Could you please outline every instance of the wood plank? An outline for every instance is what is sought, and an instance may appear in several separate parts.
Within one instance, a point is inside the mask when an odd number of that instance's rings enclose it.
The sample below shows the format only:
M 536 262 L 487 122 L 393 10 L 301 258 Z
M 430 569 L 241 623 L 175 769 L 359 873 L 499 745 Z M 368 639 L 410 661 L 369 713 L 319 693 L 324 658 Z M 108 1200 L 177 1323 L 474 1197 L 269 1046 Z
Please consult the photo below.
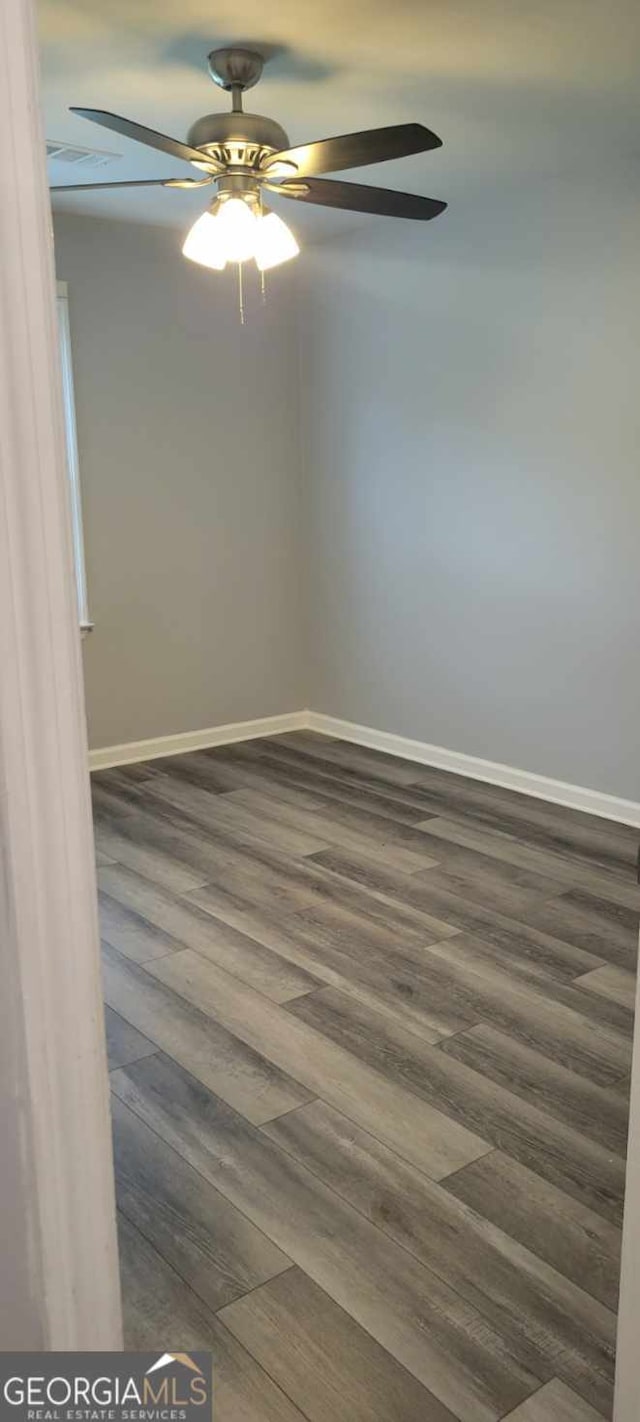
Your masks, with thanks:
M 497 812 L 505 808 L 514 820 L 521 820 L 525 823 L 560 830 L 580 844 L 583 839 L 606 840 L 608 854 L 619 847 L 622 855 L 632 843 L 637 832 L 633 826 L 550 800 L 546 797 L 515 790 L 490 782 L 483 778 L 467 776 L 436 766 L 418 765 L 413 783 L 431 794 L 436 790 L 447 791 L 461 806 L 465 802 L 491 808 Z
M 358 883 L 341 878 L 328 871 L 313 857 L 293 863 L 280 855 L 262 850 L 259 855 L 228 852 L 226 862 L 210 875 L 210 883 L 221 885 L 257 906 L 293 913 L 303 910 L 323 908 L 341 916 L 356 915 L 371 932 L 375 931 L 387 941 L 391 932 L 396 942 L 423 945 L 425 941 L 436 941 L 456 934 L 458 929 L 430 912 L 419 903 L 404 902 L 401 895 L 383 895 Z M 576 972 L 598 965 L 601 960 L 588 959 Z M 193 890 L 195 903 L 201 890 Z
M 513 907 L 525 908 L 543 895 L 549 896 L 558 889 L 554 881 L 439 839 L 433 840 L 431 863 L 426 857 L 414 867 L 411 883 L 407 884 L 401 877 L 392 878 L 393 866 L 385 863 L 384 852 L 379 857 L 380 874 L 377 882 L 372 877 L 372 865 L 360 846 L 346 850 L 336 840 L 331 848 L 313 856 L 315 862 L 346 878 L 391 894 L 410 891 L 423 883 L 427 888 L 434 885 L 478 903 L 486 902 L 496 911 L 516 918 Z
M 126 1065 L 156 1051 L 157 1047 L 133 1027 L 111 1008 L 105 1004 L 104 1011 L 108 1066 L 110 1070 Z
M 284 915 L 246 901 L 218 885 L 208 885 L 195 893 L 194 901 L 215 919 L 235 927 L 256 941 L 270 948 L 291 963 L 296 964 L 323 983 L 330 984 L 383 1012 L 399 1012 L 404 1019 L 406 995 L 399 991 L 399 1006 L 394 1008 L 393 974 L 404 960 L 395 958 L 393 968 L 372 951 L 370 940 L 358 930 L 355 934 L 342 935 L 342 941 L 316 916 L 312 919 L 293 914 Z M 440 1030 L 429 1027 L 422 1013 L 419 1028 L 426 1040 L 437 1042 L 442 1034 Z
M 633 1013 L 629 1007 L 609 998 L 595 997 L 580 986 L 579 978 L 574 978 L 570 982 L 553 980 L 545 973 L 522 973 L 510 959 L 508 963 L 502 961 L 500 953 L 478 936 L 460 934 L 449 952 L 444 945 L 433 945 L 434 953 L 452 964 L 460 963 L 463 967 L 495 985 L 497 978 L 504 978 L 515 986 L 514 979 L 522 979 L 523 989 L 533 991 L 537 1000 L 543 999 L 564 1007 L 602 1028 L 612 1028 L 615 1035 L 631 1040 L 633 1033 Z
M 558 806 L 538 798 L 516 793 L 430 767 L 418 767 L 412 786 L 391 787 L 376 783 L 375 772 L 358 774 L 346 764 L 330 765 L 325 760 L 324 767 L 319 761 L 317 774 L 354 791 L 360 786 L 395 804 L 397 813 L 424 804 L 426 815 L 445 815 L 452 819 L 461 818 L 517 837 L 524 843 L 562 854 L 565 859 L 606 871 L 622 879 L 632 877 L 637 853 L 637 832 L 633 828 Z M 270 762 L 279 758 L 294 769 L 303 765 L 305 755 L 284 747 L 274 740 L 269 743 L 253 744 L 248 751 L 250 757 L 260 756 Z
M 286 1009 L 266 1000 L 190 950 L 151 966 L 155 977 L 201 1009 L 274 1065 L 274 1070 L 285 1072 L 304 1085 L 308 1094 L 318 1094 L 388 1143 L 433 1178 L 449 1173 L 490 1148 L 486 1141 L 431 1107 L 407 1090 L 361 1062 L 289 1014 Z
M 378 873 L 378 885 L 388 898 L 402 903 L 468 933 L 474 933 L 493 946 L 495 950 L 515 970 L 534 977 L 546 975 L 569 981 L 579 974 L 599 965 L 603 960 L 574 945 L 568 944 L 523 922 L 506 916 L 496 907 L 489 907 L 455 892 L 438 878 L 432 869 L 426 874 L 414 875 L 408 880 L 389 873 Z M 361 869 L 357 858 L 337 849 L 314 856 L 313 863 L 350 882 L 360 882 Z
M 498 830 L 480 827 L 470 819 L 441 817 L 427 819 L 418 827 L 427 833 L 431 853 L 433 836 L 469 847 L 487 855 L 539 872 L 570 888 L 596 895 L 607 901 L 638 912 L 640 905 L 640 889 L 636 883 L 584 865 L 573 859 L 569 860 L 560 853 L 542 849 L 521 841 L 517 836 Z
M 114 778 L 134 784 L 151 780 L 157 772 L 158 767 L 162 762 L 156 759 L 143 762 L 133 762 L 126 765 L 91 771 L 91 781 L 93 785 L 103 785 L 108 786 Z
M 465 961 L 469 953 L 466 938 L 458 951 L 456 939 L 421 947 L 417 955 L 401 950 L 375 951 L 370 941 L 358 932 L 345 943 L 333 936 L 323 913 L 306 911 L 287 920 L 299 943 L 315 945 L 316 954 L 350 982 L 367 986 L 373 1006 L 376 998 L 387 1008 L 394 1010 L 408 1028 L 442 1036 L 459 1031 L 485 1020 L 532 1043 L 560 1062 L 569 1061 L 573 1070 L 603 1085 L 617 1080 L 630 1066 L 631 1039 L 599 1021 L 591 1022 L 580 1012 L 539 991 L 540 984 L 522 983 L 503 972 L 489 973 L 481 962 L 471 972 Z M 597 998 L 586 995 L 592 1020 L 623 1011 L 613 1003 L 599 1008 Z M 308 965 L 316 976 L 327 978 L 316 958 Z M 204 902 L 208 890 L 198 891 L 198 902 Z M 344 927 L 339 915 L 335 925 L 339 935 Z
M 274 818 L 270 819 L 246 806 L 233 801 L 226 795 L 212 794 L 208 789 L 189 784 L 170 774 L 157 776 L 153 783 L 153 795 L 186 812 L 194 823 L 199 823 L 204 828 L 227 828 L 267 844 L 282 853 L 296 858 L 319 852 L 327 843 L 317 835 L 311 836 Z
M 117 1207 L 210 1309 L 214 1312 L 291 1267 L 291 1261 L 204 1178 L 152 1131 L 116 1096 L 112 1096 L 112 1114 Z
M 429 801 L 422 796 L 412 796 L 408 804 L 404 794 L 390 793 L 389 787 L 373 786 L 365 783 L 349 785 L 342 779 L 323 774 L 313 773 L 300 766 L 284 760 L 282 756 L 262 750 L 254 743 L 227 747 L 206 753 L 216 757 L 216 763 L 236 773 L 235 788 L 253 788 L 304 804 L 308 808 L 324 809 L 343 823 L 361 827 L 364 833 L 379 835 L 382 842 L 402 844 L 419 852 L 422 834 L 414 826 L 429 813 Z
M 521 869 L 502 864 L 498 872 L 486 867 L 486 864 L 463 864 L 447 856 L 438 866 L 426 871 L 420 871 L 420 882 L 424 882 L 429 888 L 460 896 L 491 911 L 516 920 L 526 921 L 529 908 L 537 903 L 542 895 L 550 897 L 557 887 L 552 880 L 531 874 Z M 511 879 L 511 874 L 502 872 L 505 868 L 522 877 L 523 882 L 519 884 Z M 475 859 L 483 859 L 490 865 L 489 857 L 474 855 Z M 473 854 L 473 850 L 462 852 Z
M 222 794 L 238 787 L 238 774 L 214 758 L 207 750 L 164 757 L 156 765 L 161 774 L 175 775 L 212 792 Z
M 273 787 L 266 773 L 250 765 L 230 761 L 225 754 L 226 748 L 212 748 L 165 758 L 162 761 L 164 772 L 186 783 L 208 789 L 214 793 L 226 794 L 242 788 L 255 788 L 262 790 Z
M 617 1099 L 625 1100 L 628 1109 L 631 1089 L 631 1078 L 628 1074 L 612 1087 L 610 1089 L 610 1094 Z
M 522 823 L 525 835 L 530 826 L 562 834 L 577 847 L 586 838 L 601 846 L 603 841 L 607 855 L 617 852 L 624 863 L 633 862 L 637 840 L 636 829 L 545 800 L 434 766 L 409 762 L 386 753 L 316 733 L 301 731 L 274 738 L 271 742 L 272 747 L 284 744 L 295 750 L 304 752 L 320 762 L 338 763 L 343 773 L 359 772 L 365 777 L 382 777 L 404 787 L 408 792 L 422 790 L 430 797 L 441 796 L 443 806 L 448 804 L 460 814 L 470 815 L 476 812 L 498 816 L 506 815 L 516 823 L 515 834 L 522 832 L 516 827 Z
M 164 757 L 157 757 L 145 762 L 132 762 L 91 771 L 90 775 L 92 791 L 98 789 L 114 795 L 120 794 L 122 790 L 138 790 L 142 793 L 144 789 L 151 789 L 154 778 L 161 772 L 165 762 Z
M 123 864 L 165 887 L 178 895 L 206 883 L 206 875 L 188 868 L 172 856 L 148 844 L 135 842 L 132 838 L 108 826 L 102 817 L 96 821 L 95 835 L 97 846 L 113 861 Z M 128 824 L 134 823 L 134 817 L 129 817 Z M 111 824 L 123 822 L 112 820 Z
M 119 1216 L 119 1231 L 125 1347 L 135 1351 L 209 1351 L 213 1353 L 215 1409 L 216 1422 L 304 1422 L 303 1416 L 282 1391 L 149 1243 L 124 1216 Z
M 131 806 L 124 801 L 119 795 L 106 790 L 100 785 L 91 780 L 91 794 L 94 818 L 97 822 L 101 813 L 112 815 L 120 821 L 126 819 L 131 813 Z
M 448 1283 L 481 1313 L 506 1341 L 513 1356 L 539 1376 L 556 1373 L 607 1410 L 611 1406 L 615 1341 L 615 1317 L 611 1312 L 490 1223 L 451 1196 L 337 1112 L 319 1100 L 263 1127 L 263 1131 L 369 1219 Z
M 219 831 L 216 839 L 208 835 L 203 837 L 201 829 L 182 822 L 182 817 L 167 805 L 168 814 L 175 817 L 169 821 L 137 813 L 131 820 L 131 830 L 142 842 L 148 834 L 147 818 L 153 822 L 152 838 L 182 862 L 206 872 L 206 883 L 222 883 L 232 888 L 236 881 L 244 884 L 247 897 L 251 895 L 260 902 L 269 892 L 274 901 L 288 902 L 293 891 L 301 903 L 313 904 L 318 896 L 315 879 L 307 882 L 302 866 L 262 844 L 242 842 L 238 844 L 225 832 Z M 585 969 L 596 964 L 585 964 Z
M 624 1100 L 614 1098 L 610 1088 L 603 1088 L 574 1073 L 548 1056 L 497 1030 L 489 1023 L 483 1022 L 468 1030 L 441 1042 L 442 1050 L 517 1095 L 622 1156 L 626 1154 L 627 1130 L 627 1108 Z
M 151 791 L 147 791 L 143 799 L 139 786 L 132 791 L 136 798 L 125 819 L 118 821 L 122 832 L 132 844 L 145 848 L 149 846 L 196 874 L 201 883 L 240 869 L 247 875 L 256 874 L 261 880 L 267 874 L 285 873 L 286 882 L 296 882 L 296 860 L 273 848 L 267 838 L 260 838 L 237 826 L 215 824 L 213 820 L 204 827 L 200 816 L 188 813 L 186 809 Z M 223 797 L 210 796 L 212 802 Z
M 387 753 L 378 751 L 331 736 L 308 730 L 301 730 L 282 734 L 268 740 L 272 746 L 284 746 L 307 755 L 314 761 L 336 764 L 366 777 L 374 775 L 384 783 L 397 786 L 411 786 L 416 780 L 416 764 Z
M 180 950 L 184 945 L 163 931 L 160 926 L 151 923 L 139 913 L 127 907 L 109 894 L 103 891 L 98 893 L 99 920 L 102 940 L 135 962 L 143 963 L 150 959 L 165 956 L 169 953 Z M 123 866 L 115 866 L 116 876 L 112 882 L 117 887 Z
M 601 1422 L 602 1414 L 598 1412 L 558 1379 L 552 1379 L 505 1418 L 503 1422 Z
M 274 916 L 243 902 L 234 894 L 209 884 L 198 892 L 198 901 L 216 919 L 231 924 L 306 970 L 323 983 L 334 987 L 402 1025 L 409 1025 L 421 1034 L 422 1041 L 438 1042 L 443 1032 L 430 1028 L 421 1013 L 419 1022 L 407 1022 L 407 995 L 398 984 L 388 963 L 381 966 L 370 950 L 352 952 L 350 946 L 330 947 L 316 929 L 295 916 Z M 401 962 L 395 961 L 394 968 L 401 967 Z
M 267 818 L 280 820 L 323 838 L 332 846 L 337 846 L 360 859 L 369 874 L 376 864 L 404 875 L 431 867 L 438 861 L 429 855 L 421 840 L 415 850 L 383 840 L 380 832 L 370 835 L 359 824 L 356 828 L 350 823 L 344 823 L 327 808 L 305 808 L 305 803 L 300 804 L 283 799 L 281 794 L 273 790 L 269 793 L 248 788 L 228 792 L 225 799 L 261 811 Z
M 302 899 L 303 883 L 295 856 L 273 845 L 274 835 L 266 828 L 259 834 L 230 821 L 224 810 L 224 796 L 211 794 L 179 779 L 158 776 L 150 787 L 131 786 L 122 792 L 128 813 L 119 823 L 122 834 L 141 847 L 151 846 L 199 875 L 201 880 L 210 881 L 222 877 L 225 882 L 234 872 L 261 883 L 269 876 L 271 893 L 278 891 L 278 876 L 282 877 L 283 883 L 296 885 Z M 303 845 L 299 832 L 276 825 L 276 830 L 285 828 L 290 850 L 294 839 L 298 850 L 318 848 L 319 840 L 307 838 Z M 175 793 L 159 793 L 163 786 L 174 785 Z M 207 805 L 202 808 L 200 798 L 205 795 Z
M 524 1043 L 546 1053 L 552 1060 L 569 1065 L 574 1072 L 602 1085 L 612 1084 L 630 1068 L 632 1046 L 631 1035 L 608 1025 L 612 1006 L 616 1013 L 623 1011 L 614 1004 L 592 1005 L 589 995 L 560 984 L 547 992 L 542 982 L 526 983 L 477 961 L 468 967 L 466 946 L 457 952 L 456 939 L 448 943 L 430 945 L 426 953 L 445 965 L 452 991 L 464 1000 L 468 997 L 475 1005 L 476 1017 L 517 1036 Z M 585 996 L 588 1000 L 589 1017 L 583 1012 Z
M 113 864 L 115 861 L 108 855 L 96 847 L 95 856 L 96 866 L 100 867 L 104 865 Z
M 594 885 L 594 893 L 581 889 L 570 889 L 558 896 L 533 908 L 528 920 L 543 930 L 596 954 L 605 960 L 635 973 L 638 959 L 638 934 L 640 918 L 640 891 L 634 888 L 632 894 L 639 901 L 630 906 L 598 896 Z
M 636 989 L 635 975 L 627 970 L 611 964 L 607 964 L 597 969 L 593 970 L 576 980 L 576 987 L 581 987 L 613 1001 L 628 1009 L 632 1013 L 635 1005 Z
M 225 759 L 233 763 L 258 765 L 276 776 L 285 776 L 289 784 L 307 792 L 323 795 L 387 819 L 397 825 L 410 827 L 431 813 L 439 814 L 439 805 L 432 809 L 430 797 L 421 791 L 395 786 L 363 775 L 351 776 L 338 766 L 332 767 L 312 763 L 309 758 L 280 746 L 273 740 L 260 742 L 254 741 L 225 747 Z
M 300 1270 L 296 1268 L 221 1311 L 221 1321 L 262 1365 L 312 1422 L 405 1422 L 455 1422 L 454 1416 L 385 1350 Z
M 442 801 L 439 794 L 433 797 L 430 790 L 416 783 L 415 777 L 390 780 L 377 763 L 355 765 L 350 754 L 340 760 L 308 753 L 307 749 L 302 750 L 291 743 L 285 744 L 283 736 L 253 742 L 249 745 L 235 747 L 239 754 L 256 762 L 276 767 L 320 789 L 325 785 L 327 794 L 336 794 L 340 790 L 347 800 L 364 795 L 372 806 L 379 804 L 382 813 L 394 815 L 400 822 L 411 823 L 411 818 L 421 814 L 440 814 Z M 396 758 L 396 765 L 403 763 Z
M 468 1303 L 269 1140 L 240 1119 L 197 1082 L 164 1057 L 155 1056 L 113 1075 L 114 1090 L 156 1131 L 232 1202 L 368 1333 L 463 1422 L 494 1422 L 543 1381 L 519 1365 L 490 1324 Z
M 638 831 L 632 827 L 550 802 L 541 798 L 519 793 L 431 768 L 424 768 L 419 777 L 420 785 L 433 804 L 439 804 L 443 815 L 451 819 L 459 817 L 517 837 L 523 843 L 561 854 L 567 860 L 605 871 L 622 879 L 633 879 L 638 845 Z
M 274 1002 L 285 1002 L 315 989 L 321 984 L 318 978 L 250 937 L 220 920 L 214 920 L 215 930 L 210 936 L 203 937 L 196 951 Z
M 549 874 L 484 852 L 478 847 L 473 848 L 438 834 L 435 828 L 443 822 L 437 817 L 433 820 L 434 834 L 430 833 L 431 824 L 427 820 L 421 827 L 426 843 L 443 870 L 457 878 L 462 886 L 475 885 L 480 891 L 484 884 L 500 886 L 501 890 L 522 891 L 523 902 L 532 903 L 549 899 L 559 892 L 558 881 Z M 473 897 L 467 890 L 466 897 Z
M 425 1042 L 398 1024 L 330 987 L 288 1004 L 286 1012 L 308 1023 L 341 1047 L 473 1131 L 482 1132 L 484 1137 L 591 1209 L 618 1224 L 621 1218 L 625 1176 L 624 1161 L 556 1119 Z M 360 1120 L 359 1124 L 381 1138 L 375 1124 Z M 349 1110 L 342 1108 L 346 1116 L 356 1119 Z
M 494 933 L 491 924 L 477 931 L 472 928 L 456 935 L 465 965 L 482 974 L 488 969 L 524 983 L 557 1001 L 565 1001 L 564 990 L 569 987 L 568 1005 L 575 1005 L 571 997 L 577 977 L 602 965 L 603 961 L 589 954 L 589 967 L 580 965 L 574 956 L 576 949 L 544 935 L 537 939 L 534 931 L 525 926 L 521 935 L 516 924 L 505 938 L 501 929 Z M 612 1025 L 628 1031 L 628 1019 L 614 1012 Z M 600 1016 L 592 1003 L 587 1015 Z M 584 1011 L 584 999 L 580 1005 Z
M 370 998 L 397 1012 L 416 1030 L 424 1031 L 429 1041 L 463 1029 L 481 1020 L 476 1000 L 471 992 L 451 993 L 450 976 L 437 961 L 428 959 L 424 943 L 414 947 L 396 939 L 394 934 L 375 931 L 352 915 L 324 905 L 317 909 L 306 909 L 288 916 L 284 921 L 298 943 L 308 948 L 347 981 L 369 989 Z
M 342 755 L 336 753 L 334 740 L 330 755 L 295 746 L 294 732 L 289 738 L 275 737 L 234 748 L 238 755 L 272 764 L 279 763 L 302 775 L 322 777 L 344 789 L 378 794 L 399 810 L 423 807 L 428 814 L 462 816 L 483 824 L 507 826 L 526 839 L 551 841 L 562 845 L 564 853 L 572 852 L 588 859 L 599 856 L 625 866 L 633 852 L 633 829 L 538 799 L 451 772 L 415 764 L 411 777 L 392 783 L 381 774 L 381 765 L 374 752 L 370 752 L 367 760 L 358 753 L 363 750 L 343 741 Z
M 443 1182 L 445 1188 L 552 1266 L 614 1311 L 618 1301 L 621 1231 L 613 1225 L 501 1151 L 497 1151 L 478 1160 Z
M 472 994 L 451 994 L 449 973 L 426 956 L 425 945 L 432 933 L 425 933 L 424 941 L 399 937 L 398 930 L 384 928 L 335 905 L 327 904 L 286 912 L 278 911 L 250 893 L 244 902 L 259 913 L 251 930 L 278 952 L 303 966 L 316 978 L 342 986 L 347 985 L 359 997 L 400 1013 L 403 1019 L 412 1020 L 430 1041 L 473 1024 L 481 1019 Z M 189 895 L 189 901 L 220 913 L 220 888 L 208 886 Z M 242 890 L 241 882 L 233 881 L 233 893 L 237 899 Z M 243 920 L 232 912 L 231 919 L 239 925 Z
M 258 909 L 274 922 L 293 921 L 294 917 L 324 926 L 327 932 L 334 926 L 333 940 L 343 941 L 347 938 L 387 951 L 391 945 L 396 951 L 411 952 L 419 958 L 426 942 L 435 942 L 458 933 L 456 928 L 424 913 L 402 905 L 399 901 L 391 902 L 358 886 L 346 884 L 306 861 L 297 872 L 288 873 L 283 866 L 248 864 L 240 859 L 212 877 L 206 888 L 189 891 L 188 901 L 200 904 L 206 901 L 208 887 L 223 887 L 245 903 Z M 584 966 L 597 966 L 599 961 Z
M 251 1121 L 260 1123 L 309 1099 L 309 1091 L 201 1011 L 152 977 L 142 968 L 121 957 L 112 949 L 105 947 L 103 958 L 105 1000 L 129 1022 Z
M 277 905 L 290 911 L 322 903 L 359 914 L 387 935 L 391 931 L 415 942 L 423 942 L 427 932 L 435 939 L 457 931 L 444 923 L 398 902 L 391 904 L 355 885 L 341 886 L 334 878 L 307 862 L 295 862 L 266 844 L 220 827 L 208 832 L 206 842 L 202 840 L 201 829 L 185 828 L 180 812 L 161 801 L 156 802 L 161 808 L 160 819 L 138 810 L 127 819 L 127 833 L 143 842 L 150 838 L 157 847 L 183 861 L 193 868 L 207 873 L 207 879 L 243 894 L 244 898 L 258 904 Z M 584 961 L 583 969 L 594 964 Z
M 188 946 L 224 967 L 276 1001 L 284 1001 L 312 989 L 318 982 L 305 968 L 289 961 L 267 947 L 208 914 L 194 901 L 180 900 L 144 878 L 120 866 L 107 872 L 100 882 L 107 886 L 119 906 L 125 925 L 130 927 L 131 919 L 127 915 L 133 914 L 135 931 L 133 946 L 137 960 L 142 962 Z M 119 932 L 118 910 L 110 909 L 110 920 L 116 919 L 116 930 L 108 924 L 104 930 L 105 940 L 132 958 L 130 934 Z M 157 945 L 157 952 L 147 951 L 150 945 Z

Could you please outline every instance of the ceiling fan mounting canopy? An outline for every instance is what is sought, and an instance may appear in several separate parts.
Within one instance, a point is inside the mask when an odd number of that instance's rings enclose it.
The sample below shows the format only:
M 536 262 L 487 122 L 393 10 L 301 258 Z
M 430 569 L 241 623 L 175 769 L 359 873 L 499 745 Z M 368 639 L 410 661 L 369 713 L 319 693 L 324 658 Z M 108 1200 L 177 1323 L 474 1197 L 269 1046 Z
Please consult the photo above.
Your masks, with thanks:
M 265 58 L 257 51 L 242 47 L 228 47 L 212 51 L 208 57 L 208 66 L 211 77 L 217 85 L 228 91 L 238 88 L 243 91 L 254 86 L 261 77 Z

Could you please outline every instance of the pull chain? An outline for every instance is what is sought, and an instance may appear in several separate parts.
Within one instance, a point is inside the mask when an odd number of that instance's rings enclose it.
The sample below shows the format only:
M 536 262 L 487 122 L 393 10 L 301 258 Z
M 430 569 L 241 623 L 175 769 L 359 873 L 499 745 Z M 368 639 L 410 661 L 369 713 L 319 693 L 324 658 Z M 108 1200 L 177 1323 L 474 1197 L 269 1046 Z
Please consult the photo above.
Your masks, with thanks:
M 261 303 L 264 307 L 267 303 L 265 270 L 261 268 L 260 273 L 260 281 Z M 260 188 L 258 203 L 259 201 L 260 220 L 264 220 L 264 197 L 262 188 Z
M 243 262 L 238 262 L 238 294 L 240 319 L 240 323 L 243 327 L 245 324 L 244 292 L 243 283 Z

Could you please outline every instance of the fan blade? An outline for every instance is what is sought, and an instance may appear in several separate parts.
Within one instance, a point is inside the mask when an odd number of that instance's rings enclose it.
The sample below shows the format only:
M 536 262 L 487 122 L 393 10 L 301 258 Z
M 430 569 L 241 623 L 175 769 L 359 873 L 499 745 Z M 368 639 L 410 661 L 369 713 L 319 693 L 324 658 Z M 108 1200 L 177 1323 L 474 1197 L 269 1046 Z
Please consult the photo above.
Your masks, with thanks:
M 305 177 L 303 182 L 293 179 L 269 185 L 271 191 L 304 202 L 360 212 L 419 220 L 430 220 L 447 208 L 446 202 L 417 195 L 344 182 Z
M 65 192 L 89 190 L 132 188 L 158 186 L 185 189 L 197 189 L 208 185 L 214 181 L 214 175 L 198 179 L 183 179 L 129 180 L 109 182 L 75 184 L 55 185 L 50 187 L 50 192 Z
M 106 111 L 75 107 L 71 107 L 70 111 L 108 129 L 186 161 L 209 167 L 212 172 L 224 172 L 224 167 L 215 160 L 184 143 L 130 120 Z
M 294 165 L 299 176 L 338 171 L 394 159 L 441 146 L 442 140 L 421 124 L 403 124 L 330 138 L 271 154 L 262 163 L 262 170 L 268 173 L 277 165 Z

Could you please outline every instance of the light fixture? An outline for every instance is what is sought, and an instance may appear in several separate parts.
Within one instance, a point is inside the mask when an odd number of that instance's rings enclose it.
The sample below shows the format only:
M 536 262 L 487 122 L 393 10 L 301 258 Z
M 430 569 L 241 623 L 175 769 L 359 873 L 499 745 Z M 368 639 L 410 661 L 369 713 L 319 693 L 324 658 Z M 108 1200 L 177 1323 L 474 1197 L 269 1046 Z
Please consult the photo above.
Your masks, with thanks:
M 291 230 L 283 220 L 273 212 L 269 211 L 260 217 L 257 224 L 256 245 L 254 254 L 258 269 L 263 272 L 283 263 L 297 255 L 300 249 L 297 241 Z
M 253 194 L 219 198 L 194 224 L 188 233 L 182 248 L 183 254 L 192 261 L 219 271 L 223 270 L 227 262 L 241 264 L 253 258 L 262 273 L 298 255 L 300 249 L 295 237 L 285 222 L 273 212 L 261 210 Z
M 210 210 L 201 215 L 193 225 L 187 235 L 182 248 L 183 255 L 201 265 L 221 271 L 225 268 L 227 260 L 226 250 L 223 244 L 217 217 L 214 212 Z
M 229 197 L 220 202 L 216 221 L 222 243 L 228 261 L 239 263 L 249 260 L 254 256 L 256 244 L 256 228 L 257 218 L 254 204 L 242 197 Z

